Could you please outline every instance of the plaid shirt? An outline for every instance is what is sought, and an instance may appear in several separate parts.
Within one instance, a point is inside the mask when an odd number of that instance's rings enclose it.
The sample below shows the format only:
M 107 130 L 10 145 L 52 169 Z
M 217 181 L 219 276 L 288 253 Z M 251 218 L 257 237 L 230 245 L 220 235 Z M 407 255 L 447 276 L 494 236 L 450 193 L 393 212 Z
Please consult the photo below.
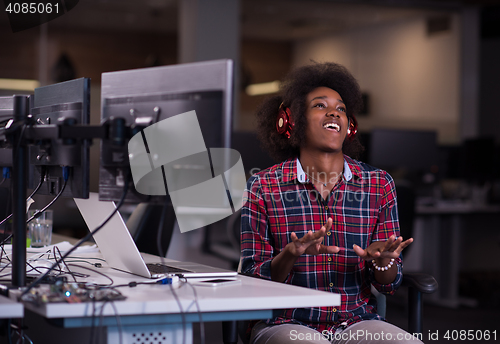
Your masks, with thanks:
M 337 307 L 322 307 L 303 309 L 285 309 L 267 322 L 275 324 L 289 322 L 300 323 L 322 331 L 335 331 L 342 323 L 347 326 L 362 320 L 382 318 L 376 313 L 376 301 L 370 290 L 370 283 L 382 293 L 393 294 L 402 281 L 402 264 L 401 257 L 396 260 L 398 271 L 395 281 L 387 286 L 377 283 L 368 263 L 356 255 L 352 247 L 355 243 L 364 249 L 375 241 L 386 240 L 393 234 L 399 235 L 399 225 L 394 181 L 387 172 L 344 156 L 344 172 L 327 199 L 323 199 L 303 170 L 298 159 L 289 160 L 255 174 L 248 180 L 242 212 L 241 248 L 242 252 L 242 272 L 251 274 L 271 280 L 271 261 L 291 240 L 290 234 L 294 231 L 299 239 L 310 230 L 317 231 L 325 224 L 330 216 L 333 220 L 332 228 L 324 238 L 324 245 L 336 245 L 341 249 L 337 254 L 303 255 L 298 258 L 287 278 L 285 283 L 341 294 L 341 305 Z

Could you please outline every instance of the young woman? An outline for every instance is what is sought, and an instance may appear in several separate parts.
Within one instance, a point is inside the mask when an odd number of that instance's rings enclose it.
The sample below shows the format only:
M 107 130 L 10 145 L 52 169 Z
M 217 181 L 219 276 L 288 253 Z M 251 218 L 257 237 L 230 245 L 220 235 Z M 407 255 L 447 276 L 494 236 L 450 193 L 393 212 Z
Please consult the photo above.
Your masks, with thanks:
M 393 294 L 402 281 L 401 251 L 413 241 L 400 238 L 394 179 L 386 172 L 355 160 L 362 147 L 356 135 L 357 125 L 355 115 L 361 107 L 361 94 L 357 81 L 344 67 L 332 62 L 301 67 L 291 72 L 285 80 L 280 95 L 267 100 L 258 112 L 260 138 L 272 156 L 282 162 L 252 176 L 248 181 L 244 206 L 242 210 L 242 271 L 275 281 L 341 294 L 341 306 L 283 310 L 279 316 L 257 323 L 252 330 L 251 342 L 256 344 L 293 342 L 297 339 L 313 343 L 329 341 L 336 343 L 419 343 L 410 334 L 388 323 L 376 313 L 376 299 L 371 295 L 370 284 L 382 293 Z

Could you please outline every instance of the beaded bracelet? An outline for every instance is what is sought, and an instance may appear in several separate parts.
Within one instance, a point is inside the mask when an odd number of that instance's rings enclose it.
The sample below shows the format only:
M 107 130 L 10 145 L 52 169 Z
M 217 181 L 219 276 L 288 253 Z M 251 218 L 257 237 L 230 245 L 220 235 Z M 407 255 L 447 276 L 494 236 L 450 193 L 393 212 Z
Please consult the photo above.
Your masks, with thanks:
M 375 269 L 379 271 L 386 271 L 391 268 L 394 263 L 394 258 L 391 258 L 389 264 L 383 267 L 377 266 L 375 260 L 372 260 L 372 264 L 374 268 Z

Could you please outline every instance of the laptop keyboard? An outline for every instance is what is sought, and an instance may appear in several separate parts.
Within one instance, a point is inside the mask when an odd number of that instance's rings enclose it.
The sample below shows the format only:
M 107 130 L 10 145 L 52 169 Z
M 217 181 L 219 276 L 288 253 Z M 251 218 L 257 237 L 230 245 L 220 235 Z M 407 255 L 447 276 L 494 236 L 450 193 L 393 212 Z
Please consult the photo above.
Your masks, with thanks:
M 181 273 L 192 272 L 189 270 L 187 270 L 170 266 L 158 263 L 147 263 L 146 265 L 150 272 L 154 274 L 176 273 Z

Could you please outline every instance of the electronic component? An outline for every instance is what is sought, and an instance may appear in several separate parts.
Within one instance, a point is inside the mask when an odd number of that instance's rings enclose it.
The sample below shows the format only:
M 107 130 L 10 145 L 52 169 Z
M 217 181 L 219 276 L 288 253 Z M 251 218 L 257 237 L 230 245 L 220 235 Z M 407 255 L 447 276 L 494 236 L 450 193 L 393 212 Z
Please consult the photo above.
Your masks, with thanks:
M 68 283 L 61 281 L 57 281 L 56 283 L 49 285 L 40 285 L 39 287 L 33 288 L 30 292 L 23 296 L 22 301 L 31 302 L 36 304 L 51 303 L 55 303 L 59 302 L 64 303 L 75 303 L 95 301 L 117 301 L 127 299 L 119 291 L 109 288 L 96 288 L 84 283 Z

